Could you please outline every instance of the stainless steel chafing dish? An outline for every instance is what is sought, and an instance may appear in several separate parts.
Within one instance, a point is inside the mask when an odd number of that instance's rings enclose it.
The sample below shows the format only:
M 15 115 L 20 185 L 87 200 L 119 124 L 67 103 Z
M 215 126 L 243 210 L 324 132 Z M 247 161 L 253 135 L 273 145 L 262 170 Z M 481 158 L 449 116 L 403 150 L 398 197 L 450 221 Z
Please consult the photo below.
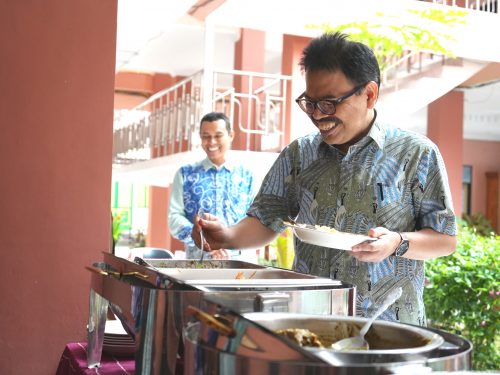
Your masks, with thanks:
M 339 323 L 355 324 L 360 326 L 367 320 L 362 318 L 282 313 L 256 313 L 240 314 L 223 307 L 213 305 L 204 311 L 191 307 L 187 308 L 198 321 L 189 323 L 184 330 L 186 352 L 185 375 L 198 374 L 300 374 L 319 375 L 358 374 L 396 374 L 417 375 L 439 371 L 470 370 L 472 345 L 467 340 L 449 333 L 405 324 L 380 321 L 376 321 L 370 330 L 371 334 L 370 343 L 376 349 L 365 351 L 337 352 L 327 348 L 306 348 L 276 333 L 275 329 L 288 328 L 305 328 L 320 334 L 328 334 Z
M 246 262 L 209 260 L 201 263 L 196 260 L 148 260 L 152 267 L 137 264 L 104 252 L 104 262 L 97 262 L 91 268 L 91 281 L 88 332 L 88 367 L 98 366 L 102 350 L 106 314 L 109 307 L 120 320 L 128 333 L 136 340 L 136 374 L 171 374 L 178 373 L 183 358 L 182 330 L 189 320 L 185 313 L 186 307 L 190 305 L 202 308 L 216 304 L 230 307 L 238 312 L 271 311 L 305 312 L 319 314 L 335 314 L 347 316 L 355 314 L 355 287 L 340 281 L 316 277 L 276 268 L 264 267 Z M 241 274 L 242 278 L 235 278 Z

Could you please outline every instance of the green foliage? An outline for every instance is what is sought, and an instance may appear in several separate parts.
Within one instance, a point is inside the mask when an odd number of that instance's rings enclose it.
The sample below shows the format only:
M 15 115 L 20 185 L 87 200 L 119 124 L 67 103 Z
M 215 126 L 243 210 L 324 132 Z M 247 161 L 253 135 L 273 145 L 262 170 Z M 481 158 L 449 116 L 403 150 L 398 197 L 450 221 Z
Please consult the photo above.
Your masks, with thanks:
M 112 214 L 112 235 L 113 241 L 115 244 L 118 240 L 122 231 L 122 226 L 124 222 L 124 218 L 122 214 L 118 213 L 114 213 L 116 214 Z
M 377 13 L 378 21 L 371 21 L 355 22 L 332 26 L 328 24 L 314 25 L 309 27 L 322 29 L 326 32 L 342 32 L 349 35 L 351 39 L 367 45 L 373 50 L 380 66 L 381 71 L 385 71 L 396 59 L 400 58 L 405 50 L 411 50 L 415 52 L 423 51 L 441 54 L 447 56 L 453 56 L 453 52 L 445 47 L 446 42 L 455 40 L 452 36 L 454 32 L 453 27 L 459 24 L 464 24 L 467 12 L 460 10 L 451 10 L 437 9 L 417 10 L 407 9 L 407 16 L 403 18 L 399 15 L 388 15 L 381 13 Z
M 499 314 L 500 308 L 500 289 L 498 283 L 500 272 L 498 265 L 498 257 L 500 253 L 500 237 L 491 233 L 487 236 L 480 235 L 476 229 L 464 222 L 460 222 L 457 250 L 454 254 L 426 262 L 426 271 L 427 283 L 424 294 L 427 316 L 431 325 L 444 330 L 461 335 L 469 339 L 474 344 L 473 361 L 474 370 L 498 369 L 500 362 L 500 342 L 496 335 L 500 324 Z

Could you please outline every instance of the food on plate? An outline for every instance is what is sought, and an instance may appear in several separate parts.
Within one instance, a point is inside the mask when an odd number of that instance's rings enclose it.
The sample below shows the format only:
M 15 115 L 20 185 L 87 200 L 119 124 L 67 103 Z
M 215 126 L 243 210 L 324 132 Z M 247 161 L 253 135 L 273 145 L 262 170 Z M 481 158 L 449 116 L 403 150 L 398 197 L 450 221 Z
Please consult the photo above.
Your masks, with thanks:
M 317 229 L 326 232 L 335 233 L 339 232 L 335 229 L 327 226 L 319 225 L 315 225 L 316 230 Z
M 359 333 L 360 328 L 356 324 L 352 324 L 343 322 L 334 322 L 331 327 L 328 328 L 328 332 L 316 333 L 304 328 L 288 328 L 275 330 L 276 333 L 288 338 L 303 347 L 307 347 L 330 348 L 333 343 L 342 339 L 355 336 Z

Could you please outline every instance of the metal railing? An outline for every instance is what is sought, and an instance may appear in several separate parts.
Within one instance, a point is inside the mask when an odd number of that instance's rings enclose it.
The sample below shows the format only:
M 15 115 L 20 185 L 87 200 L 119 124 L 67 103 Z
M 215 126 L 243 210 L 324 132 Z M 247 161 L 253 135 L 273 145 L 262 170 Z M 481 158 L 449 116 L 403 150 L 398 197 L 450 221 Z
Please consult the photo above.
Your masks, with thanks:
M 424 51 L 406 51 L 400 56 L 394 59 L 394 61 L 387 65 L 383 71 L 381 71 L 381 83 L 384 90 L 398 90 L 400 82 L 406 79 L 410 76 L 414 76 L 430 70 L 430 66 L 445 65 L 447 57 L 444 55 L 432 53 Z
M 213 108 L 229 114 L 240 132 L 246 134 L 245 150 L 249 150 L 251 146 L 252 136 L 260 136 L 261 151 L 279 149 L 284 146 L 284 131 L 287 88 L 287 82 L 292 80 L 290 76 L 232 70 L 214 72 L 213 79 L 214 84 L 213 99 Z M 231 86 L 221 92 L 220 87 L 224 87 L 224 82 L 233 82 Z M 237 83 L 239 90 L 235 89 Z
M 172 86 L 153 95 L 144 102 L 132 109 L 117 114 L 114 123 L 113 154 L 115 163 L 128 163 L 172 154 L 192 150 L 192 135 L 195 130 L 197 121 L 200 117 L 200 111 L 202 98 L 200 89 L 202 76 L 202 72 L 197 72 L 192 76 L 185 79 Z
M 131 163 L 193 150 L 199 147 L 198 126 L 202 116 L 203 100 L 202 94 L 203 70 L 166 89 L 155 94 L 135 108 L 116 114 L 114 124 L 113 153 L 115 163 Z M 283 146 L 287 88 L 287 83 L 292 78 L 288 76 L 230 70 L 232 71 L 216 71 L 213 75 L 213 95 L 210 99 L 212 109 L 226 113 L 233 122 L 233 126 L 246 136 L 245 149 L 250 150 L 253 137 L 259 136 L 260 150 L 275 150 Z M 237 90 L 235 85 L 245 89 Z
M 245 136 L 245 143 L 239 149 L 268 151 L 284 148 L 284 133 L 288 83 L 293 79 L 289 76 L 232 70 L 214 72 L 212 79 L 212 98 L 204 98 L 202 89 L 204 71 L 200 71 L 170 87 L 155 94 L 134 109 L 115 114 L 113 153 L 115 163 L 130 163 L 192 150 L 199 148 L 198 128 L 205 102 L 209 100 L 211 109 L 226 113 L 233 122 L 233 127 Z M 432 55 L 421 52 L 407 52 L 387 66 L 382 73 L 381 80 L 386 88 L 397 90 L 400 81 L 409 74 L 422 72 L 425 64 L 435 62 Z M 498 13 L 498 0 L 447 0 L 430 0 L 432 3 Z M 444 56 L 438 56 L 439 62 L 444 63 Z M 255 147 L 257 137 L 258 148 Z
M 496 13 L 498 14 L 498 0 L 430 0 L 435 4 L 439 4 L 447 6 L 452 6 L 470 9 L 471 10 L 487 12 Z

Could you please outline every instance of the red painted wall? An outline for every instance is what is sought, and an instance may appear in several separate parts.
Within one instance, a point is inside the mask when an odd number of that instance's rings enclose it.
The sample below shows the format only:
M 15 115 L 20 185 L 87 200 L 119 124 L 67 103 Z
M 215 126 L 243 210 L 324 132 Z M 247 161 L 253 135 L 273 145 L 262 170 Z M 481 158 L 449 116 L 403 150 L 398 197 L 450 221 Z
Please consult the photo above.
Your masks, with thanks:
M 299 63 L 303 50 L 311 40 L 311 38 L 301 37 L 285 34 L 283 38 L 282 69 L 282 74 L 293 76 L 293 82 L 305 82 Z M 292 82 L 289 82 L 287 86 L 287 103 L 292 103 L 286 107 L 285 120 L 286 118 L 284 142 L 283 146 L 288 145 L 294 137 L 292 130 L 300 127 L 295 125 L 292 121 L 299 123 L 299 121 L 306 121 L 305 123 L 310 122 L 306 115 L 302 113 L 297 116 L 295 114 L 302 112 L 295 103 L 294 99 L 300 95 L 300 90 L 292 86 Z
M 264 31 L 242 28 L 240 31 L 240 39 L 235 43 L 234 69 L 243 71 L 260 72 L 265 72 L 265 40 L 266 36 Z M 246 134 L 240 130 L 240 126 L 244 128 L 255 130 L 255 114 L 257 109 L 255 101 L 243 98 L 239 98 L 241 105 L 235 108 L 234 118 L 232 119 L 233 129 L 235 133 L 231 148 L 235 150 L 243 150 L 247 148 L 247 140 L 249 140 L 249 148 L 256 150 L 261 150 L 260 141 L 260 137 Z M 244 93 L 248 93 L 252 92 L 264 83 L 264 79 L 255 77 L 250 81 L 248 78 L 236 75 L 233 82 L 236 92 Z
M 486 210 L 486 204 L 485 200 L 486 190 L 486 172 L 500 172 L 500 142 L 486 141 L 464 140 L 463 159 L 463 165 L 472 165 L 472 202 L 471 209 L 473 214 L 480 212 L 485 214 Z
M 462 208 L 461 195 L 462 197 L 463 145 L 463 106 L 464 96 L 463 92 L 457 91 L 452 91 L 428 105 L 428 123 L 427 134 L 430 139 L 437 144 L 443 157 L 447 172 L 454 207 L 455 215 L 461 216 Z
M 0 103 L 0 223 L 1 253 L 0 272 L 0 374 L 54 374 L 66 342 L 85 339 L 88 313 L 89 272 L 83 267 L 102 258 L 101 251 L 110 251 L 110 205 L 113 104 L 117 0 L 46 0 L 42 1 L 3 1 L 0 7 L 0 43 L 2 50 L 0 77 L 2 96 Z

